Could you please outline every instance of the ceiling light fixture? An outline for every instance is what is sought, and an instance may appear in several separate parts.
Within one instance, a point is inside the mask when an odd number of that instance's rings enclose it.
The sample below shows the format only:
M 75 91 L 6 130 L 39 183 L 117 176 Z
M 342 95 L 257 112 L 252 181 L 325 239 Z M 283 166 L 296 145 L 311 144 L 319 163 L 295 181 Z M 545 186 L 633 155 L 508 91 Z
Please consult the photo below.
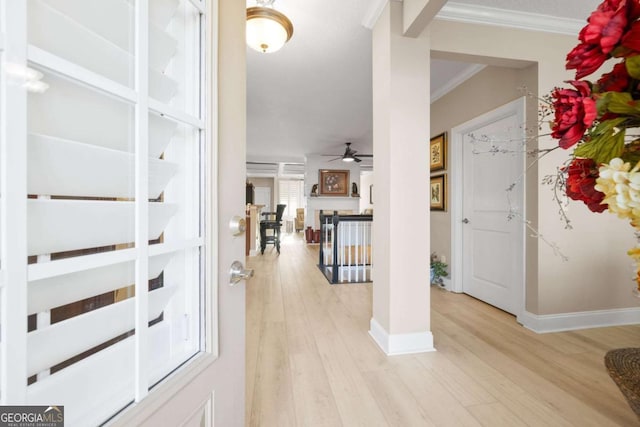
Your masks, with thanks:
M 274 52 L 278 50 L 292 37 L 293 31 L 293 26 L 290 20 L 283 14 L 272 8 L 273 0 L 257 0 L 258 6 L 247 8 L 246 39 L 248 45 L 255 50 L 265 53 Z
M 354 162 L 355 159 L 352 153 L 350 151 L 343 156 L 342 161 L 347 162 Z

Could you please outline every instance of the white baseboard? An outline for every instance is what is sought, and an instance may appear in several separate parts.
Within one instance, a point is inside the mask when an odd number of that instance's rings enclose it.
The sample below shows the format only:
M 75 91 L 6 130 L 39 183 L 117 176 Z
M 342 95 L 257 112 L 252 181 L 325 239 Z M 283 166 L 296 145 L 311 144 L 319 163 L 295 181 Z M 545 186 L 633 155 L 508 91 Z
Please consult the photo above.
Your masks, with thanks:
M 433 334 L 429 331 L 414 333 L 400 334 L 390 335 L 373 317 L 370 322 L 370 329 L 369 333 L 379 347 L 388 355 L 395 355 L 417 353 L 436 351 L 433 345 Z
M 540 333 L 556 332 L 601 327 L 615 326 L 635 324 L 640 324 L 640 308 L 625 308 L 621 309 L 604 310 L 545 315 L 536 315 L 525 311 L 518 317 L 518 321 L 525 327 L 535 332 Z

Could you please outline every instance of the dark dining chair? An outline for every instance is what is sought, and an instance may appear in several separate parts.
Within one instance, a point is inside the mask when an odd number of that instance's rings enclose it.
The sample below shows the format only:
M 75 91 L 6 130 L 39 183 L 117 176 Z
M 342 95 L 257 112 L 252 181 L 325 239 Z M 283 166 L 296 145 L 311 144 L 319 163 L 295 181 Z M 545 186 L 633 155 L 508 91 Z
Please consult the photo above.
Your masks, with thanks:
M 267 244 L 273 244 L 276 248 L 279 255 L 280 251 L 280 238 L 282 222 L 282 218 L 286 205 L 284 204 L 278 204 L 275 212 L 263 212 L 262 215 L 264 219 L 260 221 L 260 238 L 261 254 L 264 254 Z

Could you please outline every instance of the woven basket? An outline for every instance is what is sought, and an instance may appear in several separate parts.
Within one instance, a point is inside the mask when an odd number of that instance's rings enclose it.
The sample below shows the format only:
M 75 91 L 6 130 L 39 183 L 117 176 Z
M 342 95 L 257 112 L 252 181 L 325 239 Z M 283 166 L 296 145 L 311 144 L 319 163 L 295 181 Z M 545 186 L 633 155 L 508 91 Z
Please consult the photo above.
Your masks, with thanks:
M 632 409 L 640 420 L 640 348 L 623 348 L 609 351 L 605 356 L 605 365 L 609 374 L 624 395 Z

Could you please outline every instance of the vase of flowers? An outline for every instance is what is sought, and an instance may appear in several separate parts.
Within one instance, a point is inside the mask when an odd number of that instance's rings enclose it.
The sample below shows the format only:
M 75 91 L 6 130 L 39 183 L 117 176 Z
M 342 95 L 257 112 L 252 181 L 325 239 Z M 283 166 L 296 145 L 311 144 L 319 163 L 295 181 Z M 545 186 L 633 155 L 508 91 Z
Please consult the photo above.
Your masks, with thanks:
M 628 220 L 637 233 L 640 229 L 640 0 L 605 0 L 590 15 L 585 26 L 579 34 L 579 44 L 568 53 L 566 60 L 566 69 L 575 71 L 575 80 L 567 81 L 572 87 L 566 88 L 555 88 L 546 100 L 551 107 L 548 113 L 552 115 L 551 136 L 558 140 L 558 149 L 573 149 L 572 159 L 568 165 L 561 168 L 566 195 L 570 198 L 584 202 L 591 211 L 599 213 L 607 210 L 621 218 Z M 636 289 L 640 292 L 640 245 L 627 251 L 636 264 Z M 609 71 L 592 80 L 586 79 L 597 71 L 607 62 Z

